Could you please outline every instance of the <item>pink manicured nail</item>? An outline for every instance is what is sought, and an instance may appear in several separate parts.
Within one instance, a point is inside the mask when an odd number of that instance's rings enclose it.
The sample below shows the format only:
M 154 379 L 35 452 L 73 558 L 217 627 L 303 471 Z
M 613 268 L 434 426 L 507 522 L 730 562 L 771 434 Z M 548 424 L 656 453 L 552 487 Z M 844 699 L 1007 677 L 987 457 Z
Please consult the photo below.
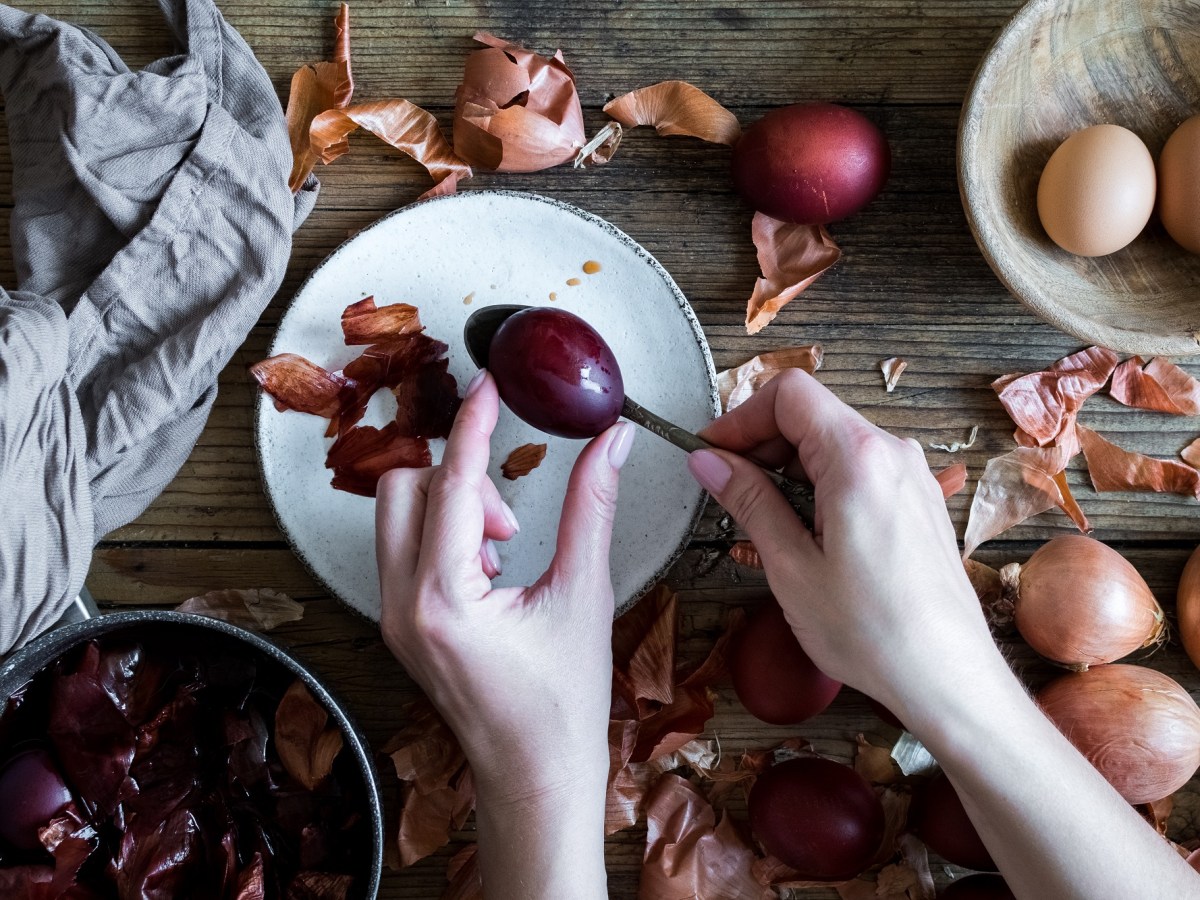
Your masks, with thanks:
M 688 458 L 688 468 L 696 479 L 709 493 L 717 494 L 724 490 L 732 475 L 732 469 L 719 455 L 707 450 L 699 450 L 690 454 Z
M 484 541 L 484 552 L 491 567 L 494 573 L 491 577 L 495 577 L 502 574 L 501 560 L 497 549 L 494 543 L 490 539 Z
M 520 531 L 519 523 L 512 509 L 508 505 L 502 501 L 502 515 L 509 527 L 516 533 Z
M 620 470 L 629 457 L 635 434 L 635 426 L 629 423 L 621 423 L 611 441 L 608 453 L 610 463 L 615 470 Z
M 466 389 L 465 394 L 466 398 L 472 396 L 483 382 L 486 375 L 486 370 L 481 368 L 469 383 Z

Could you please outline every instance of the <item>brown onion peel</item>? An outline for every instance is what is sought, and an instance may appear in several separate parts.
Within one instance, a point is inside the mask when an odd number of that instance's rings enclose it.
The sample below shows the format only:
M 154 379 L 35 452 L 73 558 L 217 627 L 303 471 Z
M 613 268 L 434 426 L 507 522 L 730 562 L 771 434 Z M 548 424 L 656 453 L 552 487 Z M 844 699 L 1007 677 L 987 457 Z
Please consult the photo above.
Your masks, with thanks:
M 620 129 L 613 129 L 584 155 L 580 151 L 587 145 L 582 110 L 573 75 L 559 50 L 551 57 L 541 56 L 486 32 L 478 32 L 473 38 L 486 47 L 468 55 L 461 83 L 456 91 L 453 132 L 454 151 L 467 163 L 478 168 L 503 172 L 530 172 L 543 170 L 585 155 L 587 162 L 600 163 L 610 158 L 620 140 Z
M 1200 499 L 1200 472 L 1190 466 L 1171 460 L 1158 459 L 1123 449 L 1082 425 L 1077 424 L 1076 428 L 1087 464 L 1090 478 L 1095 489 L 1100 492 L 1115 491 L 1147 491 L 1173 493 Z
M 893 392 L 902 374 L 907 367 L 908 363 L 905 359 L 898 357 L 891 357 L 880 362 L 880 368 L 883 376 L 885 389 L 887 393 Z
M 824 347 L 820 344 L 784 348 L 760 354 L 737 367 L 720 372 L 716 378 L 723 411 L 727 412 L 738 406 L 780 373 L 791 368 L 800 368 L 813 375 L 823 364 Z
M 1130 804 L 1148 803 L 1170 795 L 1185 784 L 1200 766 L 1200 710 L 1187 691 L 1167 675 L 1145 667 L 1115 663 L 1061 676 L 1043 688 L 1036 696 L 1037 704 L 1066 737 Z
M 1112 662 L 1138 650 L 1160 646 L 1167 638 L 1165 615 L 1144 579 L 1124 557 L 1099 541 L 1080 535 L 1063 535 L 1041 546 L 1024 565 L 1010 564 L 1000 570 L 1004 598 L 997 605 L 998 611 L 1009 609 L 1020 634 L 1035 651 L 1056 664 L 1077 671 Z
M 956 463 L 933 474 L 942 492 L 944 499 L 948 499 L 964 489 L 967 477 L 967 466 L 962 463 Z
M 1110 395 L 1120 403 L 1136 408 L 1189 416 L 1200 415 L 1200 382 L 1181 368 L 1162 358 L 1154 358 L 1145 366 L 1141 357 L 1134 356 L 1117 367 L 1112 376 Z
M 313 119 L 310 131 L 312 150 L 327 165 L 349 151 L 348 136 L 360 128 L 367 130 L 386 143 L 411 157 L 423 166 L 436 183 L 421 199 L 453 193 L 459 181 L 472 176 L 471 168 L 457 156 L 443 136 L 436 120 L 432 114 L 404 99 L 386 99 L 326 110 Z
M 1113 351 L 1098 347 L 1090 347 L 1055 362 L 1046 370 L 1025 375 L 1005 375 L 991 384 L 1005 409 L 1018 428 L 1018 442 L 1024 445 L 1047 446 L 1072 430 L 1074 419 L 1085 400 L 1102 388 L 1117 365 L 1118 357 Z
M 354 89 L 350 54 L 349 5 L 343 2 L 334 21 L 336 30 L 334 61 L 320 62 L 301 67 L 293 74 L 285 116 L 293 157 L 289 186 L 294 193 L 300 190 L 315 166 L 318 156 L 312 149 L 309 134 L 312 121 L 319 114 L 330 109 L 343 108 L 350 103 Z
M 606 103 L 603 111 L 626 127 L 653 126 L 659 135 L 679 135 L 693 137 L 713 143 L 732 145 L 741 137 L 741 129 L 736 116 L 704 91 L 684 81 L 666 81 L 631 91 Z
M 752 224 L 752 234 L 762 275 L 757 280 L 747 308 L 746 329 L 748 334 L 756 334 L 769 324 L 783 308 L 805 290 L 841 257 L 841 251 L 823 225 L 793 225 L 761 213 L 755 213 Z
M 969 558 L 981 544 L 1031 517 L 1057 506 L 1067 512 L 1081 532 L 1091 531 L 1090 524 L 1075 501 L 1062 474 L 1070 460 L 1080 451 L 1072 437 L 1049 447 L 1021 447 L 988 461 L 973 498 L 964 537 L 964 558 Z

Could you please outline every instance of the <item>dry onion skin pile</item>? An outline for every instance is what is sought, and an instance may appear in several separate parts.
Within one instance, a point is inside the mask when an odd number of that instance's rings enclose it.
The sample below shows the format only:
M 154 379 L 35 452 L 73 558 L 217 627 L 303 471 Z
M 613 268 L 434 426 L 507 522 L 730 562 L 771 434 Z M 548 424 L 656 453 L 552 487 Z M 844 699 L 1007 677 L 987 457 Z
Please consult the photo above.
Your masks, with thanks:
M 1035 697 L 1042 710 L 1127 801 L 1133 804 L 1153 803 L 1172 794 L 1190 780 L 1200 766 L 1200 709 L 1185 689 L 1167 675 L 1141 666 L 1117 664 L 1094 667 L 1084 672 L 1066 674 L 1049 683 Z
M 1145 581 L 1126 559 L 1103 543 L 1082 535 L 1063 535 L 1041 546 L 1024 565 L 1012 563 L 1000 570 L 1003 596 L 998 602 L 1001 617 L 1011 616 L 1023 639 L 1042 656 L 1062 666 L 1078 671 L 1112 662 L 1138 650 L 1157 646 L 1167 639 L 1164 613 Z
M 424 334 L 417 308 L 407 304 L 376 305 L 372 296 L 348 305 L 341 318 L 344 343 L 349 346 L 367 345 L 365 351 L 342 369 L 331 372 L 299 355 L 283 353 L 251 365 L 249 370 L 280 411 L 293 410 L 329 419 L 326 437 L 335 438 L 326 456 L 326 467 L 333 470 L 332 485 L 335 489 L 374 498 L 378 481 L 385 472 L 396 467 L 425 467 L 433 463 L 428 440 L 447 437 L 461 402 L 454 377 L 448 373 L 447 345 Z M 398 404 L 395 417 L 381 428 L 359 424 L 373 395 L 381 389 L 390 389 Z
M 1161 357 L 1146 363 L 1138 356 L 1122 362 L 1115 352 L 1096 346 L 1065 357 L 1039 373 L 1004 375 L 991 385 L 1015 425 L 1016 449 L 989 460 L 974 495 L 964 537 L 964 558 L 969 558 L 980 545 L 1037 514 L 1059 507 L 1083 533 L 1090 533 L 1091 526 L 1068 487 L 1066 469 L 1082 452 L 1094 490 L 1167 492 L 1200 499 L 1200 471 L 1188 463 L 1200 463 L 1199 442 L 1182 451 L 1183 461 L 1155 458 L 1121 448 L 1077 421 L 1085 402 L 1111 382 L 1110 397 L 1132 408 L 1187 415 L 1200 408 L 1200 381 Z

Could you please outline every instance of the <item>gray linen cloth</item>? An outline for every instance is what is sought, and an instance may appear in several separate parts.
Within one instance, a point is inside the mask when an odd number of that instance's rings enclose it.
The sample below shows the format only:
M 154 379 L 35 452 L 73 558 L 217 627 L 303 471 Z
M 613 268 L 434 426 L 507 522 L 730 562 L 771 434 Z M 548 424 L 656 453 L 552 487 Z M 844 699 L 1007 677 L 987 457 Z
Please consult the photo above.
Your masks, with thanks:
M 313 178 L 295 199 L 287 188 L 291 153 L 279 99 L 251 50 L 209 0 L 158 0 L 182 51 L 133 73 L 98 36 L 68 24 L 0 5 L 0 90 L 4 95 L 13 162 L 11 240 L 20 290 L 0 293 L 0 654 L 34 636 L 56 620 L 82 587 L 95 541 L 138 516 L 176 474 L 202 430 L 216 395 L 216 379 L 282 281 L 293 233 L 312 208 L 318 186 Z

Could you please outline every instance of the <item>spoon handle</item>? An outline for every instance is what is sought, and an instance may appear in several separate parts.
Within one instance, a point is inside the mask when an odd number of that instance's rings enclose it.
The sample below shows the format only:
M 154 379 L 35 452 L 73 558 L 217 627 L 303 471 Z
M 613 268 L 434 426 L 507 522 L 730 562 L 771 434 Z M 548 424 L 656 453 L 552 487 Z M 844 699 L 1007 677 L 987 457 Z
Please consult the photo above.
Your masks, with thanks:
M 666 420 L 626 397 L 623 404 L 621 415 L 689 453 L 704 449 L 715 449 L 712 445 L 696 435 Z M 812 484 L 789 478 L 761 464 L 756 463 L 773 481 L 805 524 L 811 528 L 814 518 L 815 502 Z

